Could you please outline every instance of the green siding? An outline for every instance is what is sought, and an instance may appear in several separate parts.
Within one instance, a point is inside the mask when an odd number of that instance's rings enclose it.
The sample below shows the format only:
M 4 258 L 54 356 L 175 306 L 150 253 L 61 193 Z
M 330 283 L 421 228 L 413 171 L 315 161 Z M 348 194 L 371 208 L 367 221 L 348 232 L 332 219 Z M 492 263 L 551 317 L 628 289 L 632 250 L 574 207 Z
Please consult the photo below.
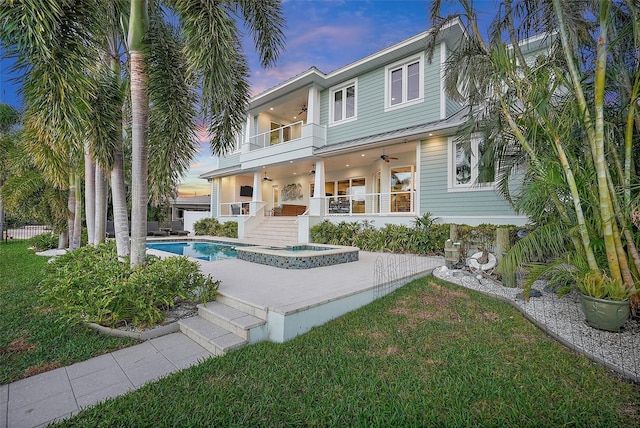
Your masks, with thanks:
M 446 117 L 448 117 L 459 111 L 462 107 L 462 105 L 448 97 L 446 97 Z
M 490 216 L 509 216 L 516 215 L 506 202 L 492 190 L 475 190 L 448 192 L 448 138 L 427 140 L 421 142 L 420 175 L 420 213 L 430 212 L 435 216 L 487 216 L 487 223 L 491 222 Z
M 240 165 L 240 152 L 230 154 L 226 155 L 219 158 L 219 167 L 217 168 L 221 169 Z
M 432 64 L 424 58 L 424 99 L 421 103 L 384 112 L 385 70 L 384 66 L 364 74 L 358 77 L 357 102 L 357 120 L 339 125 L 329 126 L 327 132 L 327 144 L 333 144 L 354 139 L 404 128 L 440 119 L 440 73 L 439 54 L 435 53 Z M 329 106 L 331 90 L 327 89 L 321 93 L 321 102 L 320 119 L 322 124 L 329 124 Z

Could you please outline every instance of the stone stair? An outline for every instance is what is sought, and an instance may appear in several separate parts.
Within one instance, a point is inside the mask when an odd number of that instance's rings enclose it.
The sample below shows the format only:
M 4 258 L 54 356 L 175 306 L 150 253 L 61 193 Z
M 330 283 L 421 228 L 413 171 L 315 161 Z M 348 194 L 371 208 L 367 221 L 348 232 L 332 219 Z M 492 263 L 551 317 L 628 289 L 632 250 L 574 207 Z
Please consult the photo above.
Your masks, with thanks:
M 298 225 L 296 221 L 296 217 L 288 216 L 268 216 L 251 232 L 244 237 L 254 243 L 264 245 L 275 245 L 282 246 L 298 244 Z
M 179 321 L 180 330 L 193 340 L 215 355 L 222 355 L 247 344 L 261 341 L 266 339 L 267 335 L 266 315 L 268 311 L 219 295 L 217 300 L 204 305 L 198 305 L 198 316 L 184 319 Z

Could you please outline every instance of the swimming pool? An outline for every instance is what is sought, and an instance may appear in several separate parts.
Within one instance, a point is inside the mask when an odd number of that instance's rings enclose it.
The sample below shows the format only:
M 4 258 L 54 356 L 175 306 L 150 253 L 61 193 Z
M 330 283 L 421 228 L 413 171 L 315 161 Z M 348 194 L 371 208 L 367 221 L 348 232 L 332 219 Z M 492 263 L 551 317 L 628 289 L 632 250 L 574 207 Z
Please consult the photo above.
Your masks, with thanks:
M 174 254 L 188 256 L 207 261 L 212 261 L 226 259 L 236 259 L 236 253 L 235 246 L 217 242 L 197 241 L 189 242 L 173 242 L 147 243 L 147 248 L 167 252 Z

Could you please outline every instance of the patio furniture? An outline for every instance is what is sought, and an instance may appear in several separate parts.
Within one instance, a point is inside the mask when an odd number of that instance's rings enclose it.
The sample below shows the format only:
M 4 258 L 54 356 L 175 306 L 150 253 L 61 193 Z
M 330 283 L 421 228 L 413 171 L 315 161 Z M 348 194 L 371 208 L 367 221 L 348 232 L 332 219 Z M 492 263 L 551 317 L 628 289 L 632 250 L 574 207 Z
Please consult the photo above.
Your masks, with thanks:
M 184 226 L 182 220 L 172 220 L 171 222 L 170 235 L 186 236 L 190 234 L 190 231 L 188 231 L 184 230 Z
M 306 206 L 302 205 L 287 204 L 283 204 L 279 207 L 275 207 L 273 210 L 273 216 L 295 216 L 302 215 L 306 210 Z
M 240 215 L 240 208 L 237 204 L 233 204 L 229 207 L 231 207 L 231 214 L 234 215 Z
M 147 236 L 169 236 L 169 232 L 168 231 L 160 230 L 159 223 L 158 221 L 147 221 Z
M 332 214 L 348 214 L 350 211 L 350 205 L 349 201 L 337 200 L 339 201 L 330 201 L 329 204 L 329 213 Z

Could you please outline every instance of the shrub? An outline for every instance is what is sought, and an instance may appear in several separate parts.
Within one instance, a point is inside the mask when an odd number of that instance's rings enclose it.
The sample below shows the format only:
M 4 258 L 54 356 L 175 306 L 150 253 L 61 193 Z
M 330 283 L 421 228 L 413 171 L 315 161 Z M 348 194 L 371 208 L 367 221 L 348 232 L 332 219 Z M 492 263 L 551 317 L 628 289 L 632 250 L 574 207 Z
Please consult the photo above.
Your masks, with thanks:
M 61 309 L 65 320 L 70 323 L 92 322 L 113 327 L 129 323 L 139 327 L 157 324 L 165 318 L 162 309 L 174 306 L 177 299 L 207 302 L 215 297 L 220 282 L 200 273 L 197 263 L 190 261 L 185 257 L 170 257 L 164 260 L 148 255 L 146 265 L 137 267 L 132 270 L 127 263 L 119 262 L 115 249 L 115 243 L 110 242 L 94 246 L 87 246 L 61 256 L 47 266 L 44 279 L 40 284 L 44 302 Z
M 238 238 L 238 223 L 233 221 L 220 224 L 215 218 L 206 218 L 200 220 L 194 224 L 194 230 L 196 235 L 207 235 L 225 237 Z
M 312 227 L 310 231 L 311 242 L 326 244 L 356 246 L 365 251 L 385 251 L 397 253 L 442 254 L 445 242 L 449 235 L 449 225 L 435 224 L 430 214 L 426 214 L 415 220 L 413 227 L 402 225 L 387 224 L 381 229 L 374 228 L 372 222 L 366 221 L 334 224 L 326 220 Z
M 27 242 L 28 247 L 32 248 L 36 251 L 45 251 L 51 249 L 57 248 L 58 244 L 58 236 L 50 232 L 46 232 L 32 237 Z

